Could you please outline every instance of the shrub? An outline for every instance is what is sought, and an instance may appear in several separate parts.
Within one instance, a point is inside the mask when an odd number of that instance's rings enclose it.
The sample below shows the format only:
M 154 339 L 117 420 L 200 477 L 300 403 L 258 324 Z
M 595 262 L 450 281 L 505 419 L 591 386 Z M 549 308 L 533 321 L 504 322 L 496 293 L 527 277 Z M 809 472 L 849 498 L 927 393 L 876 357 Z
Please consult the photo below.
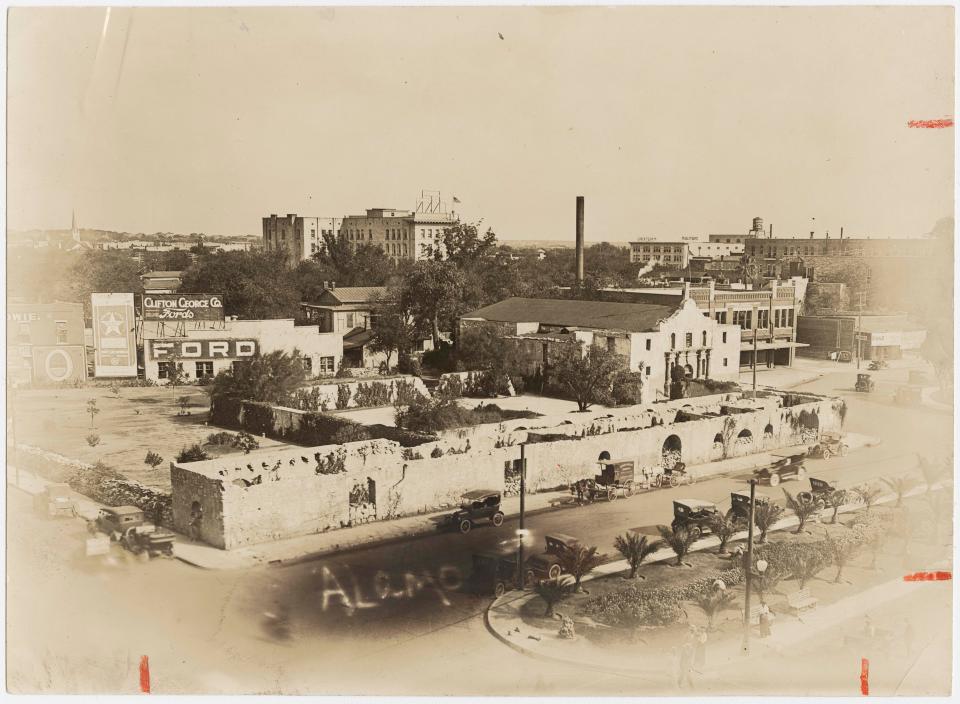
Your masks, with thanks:
M 642 394 L 644 383 L 644 377 L 642 372 L 623 372 L 614 379 L 611 392 L 612 399 L 616 405 L 634 405 L 642 403 Z
M 195 444 L 191 446 L 182 448 L 178 454 L 176 460 L 177 463 L 183 463 L 188 462 L 201 461 L 209 459 L 209 455 L 205 452 L 199 444 Z
M 236 436 L 233 434 L 222 430 L 221 432 L 213 433 L 207 436 L 204 444 L 207 445 L 223 446 L 230 445 L 234 445 Z
M 232 444 L 233 446 L 243 450 L 245 454 L 249 454 L 254 449 L 259 449 L 259 441 L 251 434 L 245 431 L 242 431 L 233 438 Z
M 628 562 L 630 566 L 629 578 L 632 579 L 636 577 L 639 568 L 643 561 L 651 554 L 662 547 L 663 542 L 659 540 L 650 541 L 648 537 L 632 531 L 628 531 L 615 539 L 615 547 Z
M 585 575 L 604 562 L 606 556 L 598 553 L 596 546 L 588 548 L 581 545 L 564 546 L 557 556 L 561 569 L 574 577 L 574 592 L 581 592 L 581 580 Z
M 784 510 L 784 508 L 770 501 L 755 503 L 754 514 L 754 522 L 760 531 L 758 539 L 758 543 L 765 543 L 768 531 L 780 518 Z
M 96 447 L 100 443 L 101 439 L 99 435 L 95 433 L 90 433 L 85 437 L 86 441 L 90 447 Z
M 677 556 L 677 566 L 682 565 L 683 557 L 688 553 L 689 549 L 695 541 L 695 537 L 691 531 L 684 527 L 680 527 L 676 530 L 664 525 L 659 525 L 658 529 L 665 544 L 671 548 Z
M 152 451 L 148 451 L 143 462 L 152 468 L 152 469 L 156 469 L 159 465 L 163 463 L 163 457 L 157 453 Z
M 331 442 L 335 444 L 342 444 L 367 440 L 372 436 L 359 424 L 345 424 L 332 435 Z
M 576 587 L 563 576 L 557 579 L 543 580 L 536 584 L 535 589 L 537 593 L 544 601 L 546 605 L 544 617 L 549 618 L 553 617 L 555 605 L 568 598 L 573 594 Z
M 351 387 L 347 384 L 337 384 L 337 396 L 335 406 L 337 410 L 342 410 L 348 408 L 352 394 Z

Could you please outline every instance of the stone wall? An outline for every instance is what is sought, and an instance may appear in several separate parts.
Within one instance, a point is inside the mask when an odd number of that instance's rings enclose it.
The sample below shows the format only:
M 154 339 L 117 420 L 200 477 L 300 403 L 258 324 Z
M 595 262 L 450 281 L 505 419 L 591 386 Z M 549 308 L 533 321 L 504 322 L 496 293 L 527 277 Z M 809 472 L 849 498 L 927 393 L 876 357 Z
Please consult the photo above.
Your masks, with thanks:
M 635 460 L 640 468 L 659 466 L 666 439 L 674 434 L 680 441 L 681 460 L 691 465 L 709 462 L 723 454 L 714 441 L 728 423 L 734 425 L 726 456 L 733 457 L 798 443 L 798 416 L 816 413 L 820 431 L 840 428 L 839 402 L 820 396 L 770 394 L 746 401 L 737 394 L 689 399 L 659 406 L 525 420 L 461 430 L 415 448 L 402 448 L 396 441 L 376 440 L 318 447 L 266 448 L 249 453 L 176 466 L 171 470 L 175 522 L 179 530 L 186 530 L 194 500 L 203 507 L 202 538 L 211 544 L 227 548 L 334 529 L 361 522 L 435 511 L 457 504 L 461 492 L 479 488 L 506 489 L 506 471 L 520 455 L 519 443 L 526 442 L 529 492 L 548 490 L 596 474 L 596 462 L 604 451 L 613 459 Z M 680 410 L 693 420 L 675 422 Z M 351 495 L 370 497 L 351 503 Z M 745 430 L 749 438 L 735 440 Z
M 353 381 L 341 381 L 305 386 L 297 391 L 294 401 L 301 400 L 302 402 L 295 405 L 304 410 L 323 411 L 339 410 L 350 408 L 368 407 L 372 404 L 362 403 L 362 387 L 369 389 L 379 387 L 383 388 L 384 403 L 375 405 L 390 405 L 396 401 L 401 385 L 412 387 L 413 391 L 429 397 L 429 393 L 421 378 L 407 375 L 385 379 L 370 378 Z M 346 403 L 342 402 L 346 396 Z

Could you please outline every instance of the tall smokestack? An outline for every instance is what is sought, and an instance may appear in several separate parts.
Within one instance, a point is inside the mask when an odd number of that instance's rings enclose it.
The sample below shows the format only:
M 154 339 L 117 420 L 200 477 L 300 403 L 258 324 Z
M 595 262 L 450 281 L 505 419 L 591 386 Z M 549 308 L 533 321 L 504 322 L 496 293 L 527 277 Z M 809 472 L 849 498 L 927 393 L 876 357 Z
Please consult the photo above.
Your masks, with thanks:
M 584 196 L 576 196 L 576 283 L 577 287 L 582 287 L 584 282 Z
M 774 224 L 770 223 L 769 228 L 769 238 L 772 239 L 774 230 L 773 225 Z

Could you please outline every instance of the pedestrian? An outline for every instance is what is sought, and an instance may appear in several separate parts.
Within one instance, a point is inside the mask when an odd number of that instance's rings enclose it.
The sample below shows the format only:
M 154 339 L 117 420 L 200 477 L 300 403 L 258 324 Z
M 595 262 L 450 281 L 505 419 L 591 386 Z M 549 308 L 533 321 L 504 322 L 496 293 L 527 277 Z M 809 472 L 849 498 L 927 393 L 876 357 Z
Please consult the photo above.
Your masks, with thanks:
M 759 616 L 759 633 L 762 638 L 768 638 L 771 634 L 771 624 L 772 616 L 767 605 L 766 604 L 762 604 Z
M 706 657 L 706 646 L 708 638 L 706 628 L 696 628 L 695 633 L 695 648 L 693 668 L 698 674 L 702 674 L 705 667 Z
M 583 480 L 578 480 L 575 485 L 576 487 L 577 500 L 578 504 L 582 504 L 583 502 L 584 489 L 583 484 Z
M 693 685 L 692 674 L 694 654 L 694 646 L 689 637 L 679 649 L 678 662 L 677 684 L 678 688 L 683 689 L 685 684 L 692 689 Z

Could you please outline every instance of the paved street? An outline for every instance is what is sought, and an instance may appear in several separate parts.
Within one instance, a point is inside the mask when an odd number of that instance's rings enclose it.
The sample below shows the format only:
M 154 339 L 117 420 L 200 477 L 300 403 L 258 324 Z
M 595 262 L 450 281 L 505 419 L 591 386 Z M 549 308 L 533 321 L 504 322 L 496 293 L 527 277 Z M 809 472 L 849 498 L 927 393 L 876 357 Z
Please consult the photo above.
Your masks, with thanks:
M 136 692 L 139 656 L 150 655 L 153 692 L 244 692 L 408 694 L 514 694 L 523 690 L 543 694 L 639 694 L 643 685 L 626 677 L 590 675 L 586 684 L 581 672 L 525 658 L 490 637 L 481 616 L 489 598 L 457 588 L 474 552 L 510 540 L 517 522 L 508 520 L 502 528 L 481 527 L 467 535 L 443 534 L 291 565 L 240 571 L 203 571 L 176 561 L 129 562 L 116 550 L 116 565 L 99 564 L 81 556 L 85 531 L 79 522 L 42 521 L 29 513 L 29 497 L 10 489 L 9 599 L 17 606 L 9 611 L 10 690 Z M 871 478 L 913 471 L 916 452 L 931 455 L 949 452 L 952 416 L 944 412 L 893 406 L 882 379 L 874 397 L 851 392 L 855 370 L 847 367 L 799 388 L 844 396 L 849 402 L 848 430 L 882 437 L 882 445 L 828 461 L 809 461 L 809 475 L 849 485 Z M 605 503 L 538 514 L 527 520 L 537 545 L 550 530 L 568 533 L 611 553 L 614 536 L 628 529 L 670 522 L 672 499 L 683 496 L 713 500 L 726 507 L 730 491 L 745 487 L 744 478 L 726 477 Z M 285 615 L 289 626 L 287 635 L 265 628 L 265 612 Z M 781 490 L 764 487 L 763 491 L 777 497 Z M 798 485 L 789 481 L 781 486 L 793 492 Z M 139 624 L 132 641 L 130 623 Z M 402 671 L 404 690 L 396 689 Z

